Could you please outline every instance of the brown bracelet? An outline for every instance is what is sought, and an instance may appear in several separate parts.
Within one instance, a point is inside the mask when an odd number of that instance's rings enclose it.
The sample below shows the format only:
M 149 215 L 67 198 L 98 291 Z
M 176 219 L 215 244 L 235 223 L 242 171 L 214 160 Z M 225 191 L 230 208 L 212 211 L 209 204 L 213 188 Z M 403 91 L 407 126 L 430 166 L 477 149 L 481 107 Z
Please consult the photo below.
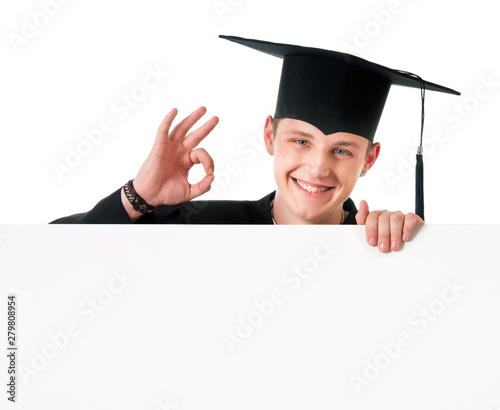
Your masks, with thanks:
M 146 213 L 152 213 L 156 206 L 148 205 L 145 200 L 135 191 L 133 184 L 133 180 L 129 180 L 123 187 L 124 188 L 124 192 L 127 198 L 132 205 L 135 210 L 139 212 L 143 215 Z

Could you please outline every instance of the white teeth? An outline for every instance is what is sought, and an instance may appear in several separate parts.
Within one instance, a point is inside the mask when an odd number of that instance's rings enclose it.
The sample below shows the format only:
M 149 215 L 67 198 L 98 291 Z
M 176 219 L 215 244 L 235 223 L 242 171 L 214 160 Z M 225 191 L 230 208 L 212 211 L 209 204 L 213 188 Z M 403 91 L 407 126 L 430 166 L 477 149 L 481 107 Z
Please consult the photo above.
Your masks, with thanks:
M 307 191 L 311 193 L 324 192 L 330 189 L 330 187 L 319 187 L 313 186 L 306 184 L 302 183 L 298 180 L 295 179 L 295 180 L 300 187 Z

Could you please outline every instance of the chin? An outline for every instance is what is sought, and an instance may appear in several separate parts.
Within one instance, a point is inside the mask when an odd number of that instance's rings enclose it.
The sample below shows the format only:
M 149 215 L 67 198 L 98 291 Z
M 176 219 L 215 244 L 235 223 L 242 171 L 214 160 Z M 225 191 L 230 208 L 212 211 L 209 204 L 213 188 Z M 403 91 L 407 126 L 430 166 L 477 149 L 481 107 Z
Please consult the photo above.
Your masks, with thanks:
M 305 223 L 311 223 L 311 224 L 315 223 L 319 224 L 326 220 L 332 216 L 330 212 L 331 208 L 327 210 L 323 209 L 312 209 L 312 207 L 308 207 L 303 204 L 300 206 L 296 206 L 295 212 L 296 216 Z
M 306 199 L 294 196 L 292 201 L 294 208 L 294 212 L 297 218 L 300 218 L 304 223 L 315 224 L 330 224 L 335 220 L 334 215 L 338 208 L 342 208 L 344 200 L 341 197 L 340 192 L 335 193 L 337 194 L 329 198 L 326 202 L 316 198 L 312 199 L 306 198 Z

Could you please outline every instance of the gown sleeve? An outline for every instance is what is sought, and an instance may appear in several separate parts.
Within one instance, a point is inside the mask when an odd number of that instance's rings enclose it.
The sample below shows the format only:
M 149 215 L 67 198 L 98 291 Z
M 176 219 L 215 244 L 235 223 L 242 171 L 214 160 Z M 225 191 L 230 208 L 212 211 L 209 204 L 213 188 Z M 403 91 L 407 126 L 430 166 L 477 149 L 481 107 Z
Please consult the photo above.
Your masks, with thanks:
M 107 197 L 98 202 L 90 211 L 83 213 L 79 213 L 57 219 L 49 223 L 54 224 L 132 224 L 122 204 L 121 199 L 121 188 Z M 149 222 L 154 224 L 154 221 Z

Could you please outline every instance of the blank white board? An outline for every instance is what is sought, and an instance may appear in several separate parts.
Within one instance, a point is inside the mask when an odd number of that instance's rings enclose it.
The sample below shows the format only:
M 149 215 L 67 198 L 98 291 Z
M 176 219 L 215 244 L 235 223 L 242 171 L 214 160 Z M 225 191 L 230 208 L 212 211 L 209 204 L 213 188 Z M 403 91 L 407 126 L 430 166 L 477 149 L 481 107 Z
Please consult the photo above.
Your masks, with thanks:
M 15 398 L 18 409 L 48 408 L 55 409 L 274 409 L 500 409 L 500 274 L 497 261 L 500 248 L 500 226 L 423 226 L 401 251 L 383 254 L 365 243 L 363 226 L 138 226 L 4 225 L 0 227 L 0 289 L 4 314 L 0 316 L 1 353 L 2 408 L 9 398 L 8 295 L 16 295 L 15 345 Z

